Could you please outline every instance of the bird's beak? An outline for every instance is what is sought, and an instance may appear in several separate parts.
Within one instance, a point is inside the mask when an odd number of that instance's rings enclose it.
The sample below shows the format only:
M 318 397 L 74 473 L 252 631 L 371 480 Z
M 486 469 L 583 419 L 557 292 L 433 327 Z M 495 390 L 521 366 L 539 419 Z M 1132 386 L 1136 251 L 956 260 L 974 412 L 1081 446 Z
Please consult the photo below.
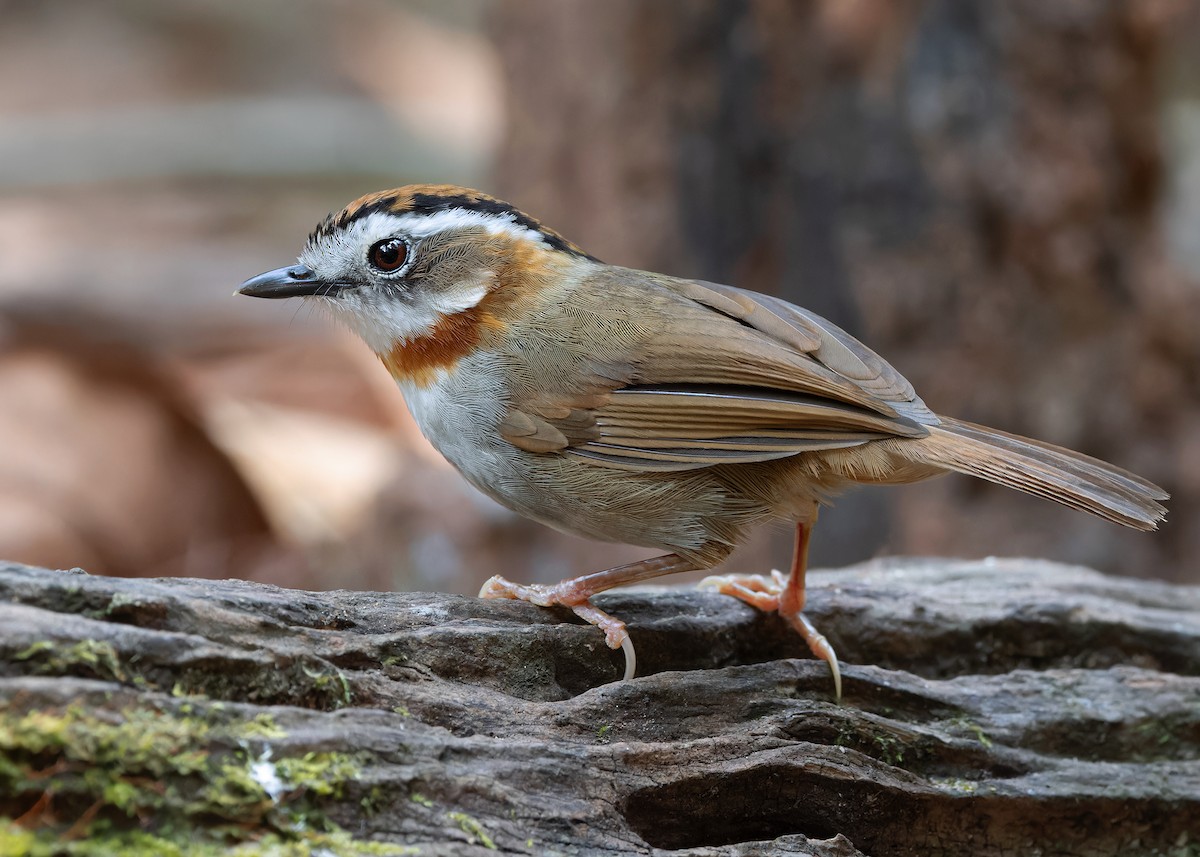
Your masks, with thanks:
M 244 282 L 238 290 L 236 294 L 273 299 L 317 295 L 328 296 L 340 291 L 344 285 L 326 282 L 317 277 L 313 271 L 306 266 L 298 264 L 292 266 L 280 268 L 258 275 Z

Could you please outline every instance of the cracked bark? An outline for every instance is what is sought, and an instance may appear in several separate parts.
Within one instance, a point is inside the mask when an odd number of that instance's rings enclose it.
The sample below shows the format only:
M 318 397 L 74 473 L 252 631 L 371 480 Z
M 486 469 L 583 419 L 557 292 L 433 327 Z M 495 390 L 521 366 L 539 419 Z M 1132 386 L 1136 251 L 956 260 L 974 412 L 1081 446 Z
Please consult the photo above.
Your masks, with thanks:
M 35 807 L 71 766 L 52 751 L 35 752 L 12 737 L 13 718 L 73 711 L 139 728 L 140 717 L 217 717 L 240 724 L 268 714 L 273 728 L 234 743 L 205 739 L 212 758 L 285 759 L 340 752 L 354 757 L 355 773 L 331 795 L 308 788 L 304 800 L 357 839 L 415 846 L 421 854 L 548 853 L 907 855 L 1046 853 L 1075 855 L 1194 853 L 1200 833 L 1200 589 L 1104 577 L 1089 570 L 1028 560 L 968 562 L 904 560 L 810 574 L 810 615 L 844 658 L 845 700 L 835 705 L 828 672 L 779 621 L 723 596 L 680 588 L 613 592 L 599 602 L 628 621 L 640 653 L 640 678 L 620 684 L 621 658 L 567 611 L 437 594 L 294 591 L 236 581 L 115 579 L 17 566 L 0 569 L 0 730 L 0 812 L 36 833 L 62 836 L 88 809 L 110 827 L 155 830 L 155 813 L 129 815 L 60 791 L 49 813 Z M 200 837 L 211 816 L 186 814 L 175 818 Z M 240 825 L 283 825 L 266 809 Z M 266 797 L 260 803 L 288 803 L 305 788 Z M 177 785 L 167 772 L 158 787 L 171 795 Z

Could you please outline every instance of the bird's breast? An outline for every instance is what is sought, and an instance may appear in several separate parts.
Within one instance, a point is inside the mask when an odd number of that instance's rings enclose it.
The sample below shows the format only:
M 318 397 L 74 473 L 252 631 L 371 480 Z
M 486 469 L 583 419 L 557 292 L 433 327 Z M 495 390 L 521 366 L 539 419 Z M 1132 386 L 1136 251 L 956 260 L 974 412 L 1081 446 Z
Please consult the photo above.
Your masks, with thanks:
M 502 441 L 496 430 L 506 408 L 507 394 L 502 373 L 486 353 L 476 352 L 460 359 L 449 368 L 434 368 L 417 378 L 398 376 L 397 381 L 411 413 L 422 432 L 432 445 L 471 481 L 478 483 L 492 481 L 496 470 L 496 460 L 503 452 Z

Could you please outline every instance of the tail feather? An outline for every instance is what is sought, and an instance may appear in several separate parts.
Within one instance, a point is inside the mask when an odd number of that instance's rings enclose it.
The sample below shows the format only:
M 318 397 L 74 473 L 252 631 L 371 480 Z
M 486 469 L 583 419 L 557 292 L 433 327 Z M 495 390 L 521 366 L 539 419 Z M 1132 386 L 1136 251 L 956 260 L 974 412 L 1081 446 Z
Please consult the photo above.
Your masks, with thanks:
M 941 423 L 930 427 L 930 436 L 914 444 L 920 461 L 981 478 L 1057 502 L 1139 530 L 1154 530 L 1167 513 L 1159 501 L 1170 496 L 1157 485 L 1103 461 L 1061 447 L 942 416 Z

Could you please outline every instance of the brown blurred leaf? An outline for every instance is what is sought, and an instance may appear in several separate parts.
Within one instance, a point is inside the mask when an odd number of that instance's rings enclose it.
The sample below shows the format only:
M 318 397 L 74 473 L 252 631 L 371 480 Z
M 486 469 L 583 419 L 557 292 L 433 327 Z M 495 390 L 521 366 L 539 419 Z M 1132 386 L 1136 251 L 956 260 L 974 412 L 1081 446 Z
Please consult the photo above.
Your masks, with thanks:
M 264 511 L 226 455 L 210 441 L 178 379 L 152 352 L 139 346 L 130 331 L 108 319 L 50 306 L 37 313 L 8 310 L 0 346 L 0 478 L 0 555 L 26 562 L 56 566 L 85 566 L 94 573 L 139 576 L 169 573 L 210 576 L 234 574 L 234 555 L 273 541 Z

